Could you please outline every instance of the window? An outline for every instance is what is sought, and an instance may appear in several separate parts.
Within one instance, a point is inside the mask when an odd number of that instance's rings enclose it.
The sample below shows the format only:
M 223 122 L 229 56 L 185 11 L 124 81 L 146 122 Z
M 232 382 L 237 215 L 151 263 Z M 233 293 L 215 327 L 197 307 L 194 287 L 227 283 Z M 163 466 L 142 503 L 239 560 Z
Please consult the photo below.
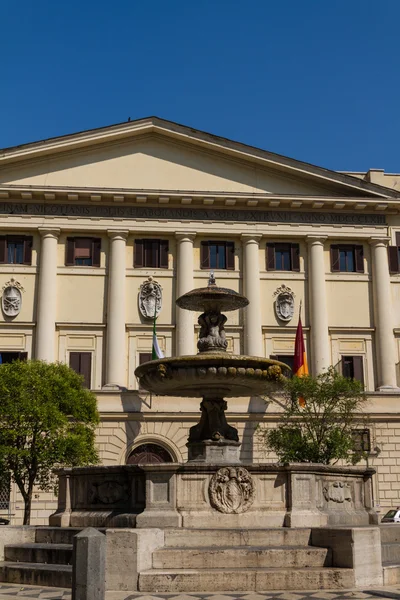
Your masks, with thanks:
M 66 247 L 66 258 L 65 262 L 66 266 L 87 266 L 100 267 L 101 242 L 101 238 L 93 238 L 77 237 L 75 238 L 67 238 Z
M 396 246 L 388 246 L 388 251 L 389 267 L 390 273 L 400 273 L 400 232 L 396 232 Z
M 352 436 L 354 441 L 355 447 L 355 452 L 371 452 L 370 429 L 352 429 Z
M 141 365 L 152 360 L 152 352 L 143 352 L 139 353 L 139 365 Z M 142 393 L 148 393 L 146 389 L 142 387 L 139 386 L 139 392 Z
M 0 263 L 5 264 L 18 264 L 31 265 L 32 259 L 32 237 L 20 236 L 0 236 Z
M 127 460 L 127 464 L 149 464 L 170 463 L 174 461 L 171 456 L 167 450 L 161 446 L 157 444 L 150 443 L 148 444 L 143 444 L 134 449 L 129 456 Z
M 342 375 L 348 378 L 357 380 L 364 384 L 363 356 L 342 356 Z
M 18 360 L 25 361 L 28 357 L 28 353 L 26 352 L 0 352 L 0 364 L 4 364 L 14 362 L 12 361 Z
M 168 259 L 169 247 L 168 240 L 154 239 L 136 239 L 134 245 L 134 268 L 159 268 L 168 269 Z
M 364 273 L 364 264 L 363 245 L 331 245 L 331 272 L 353 272 Z
M 200 267 L 203 269 L 221 269 L 234 270 L 235 266 L 235 247 L 234 242 L 226 241 L 203 241 L 201 244 L 201 248 Z
M 284 375 L 289 378 L 293 377 L 294 355 L 270 355 L 270 358 L 284 363 L 288 365 L 289 366 L 291 370 L 290 371 L 286 370 L 284 370 Z
M 91 372 L 92 352 L 70 352 L 69 357 L 69 366 L 79 374 L 84 377 L 84 384 L 89 390 L 91 387 Z
M 300 271 L 299 250 L 299 244 L 283 243 L 268 243 L 266 247 L 266 269 L 270 271 Z

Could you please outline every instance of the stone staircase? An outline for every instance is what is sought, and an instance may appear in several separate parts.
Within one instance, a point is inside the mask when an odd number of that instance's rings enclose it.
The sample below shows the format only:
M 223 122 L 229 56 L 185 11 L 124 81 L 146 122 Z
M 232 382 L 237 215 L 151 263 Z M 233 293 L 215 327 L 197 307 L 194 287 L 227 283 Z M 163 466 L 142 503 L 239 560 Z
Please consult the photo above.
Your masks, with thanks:
M 165 534 L 165 547 L 153 552 L 152 569 L 139 573 L 139 591 L 144 592 L 207 592 L 333 589 L 354 587 L 354 575 L 352 569 L 333 568 L 330 549 L 309 546 L 310 529 L 229 530 L 200 530 L 166 529 Z
M 8 544 L 4 547 L 4 562 L 0 562 L 0 582 L 24 584 L 70 588 L 72 584 L 72 559 L 73 537 L 82 530 L 78 528 L 63 528 L 37 527 L 35 533 L 35 543 Z
M 140 592 L 206 592 L 333 589 L 354 587 L 354 570 L 332 567 L 332 558 L 330 549 L 309 546 L 311 529 L 282 529 L 246 530 L 211 530 L 165 529 L 165 546 L 154 551 L 152 557 L 152 569 L 139 573 L 138 588 Z M 70 528 L 37 527 L 35 533 L 35 543 L 10 544 L 5 546 L 5 560 L 0 565 L 0 582 L 71 588 L 72 580 L 72 551 L 73 537 L 82 529 Z
M 400 583 L 400 524 L 384 524 L 380 526 L 382 550 L 382 560 L 384 585 L 396 585 Z

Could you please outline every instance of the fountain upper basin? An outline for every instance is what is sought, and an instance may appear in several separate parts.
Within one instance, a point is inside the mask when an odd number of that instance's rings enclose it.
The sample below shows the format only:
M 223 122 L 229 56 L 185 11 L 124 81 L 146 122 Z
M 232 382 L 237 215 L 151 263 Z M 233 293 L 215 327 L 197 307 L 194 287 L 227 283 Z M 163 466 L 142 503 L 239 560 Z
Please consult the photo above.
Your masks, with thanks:
M 219 396 L 232 397 L 258 395 L 262 395 L 281 388 L 284 372 L 289 370 L 288 366 L 281 362 L 265 358 L 239 355 L 232 355 L 221 352 L 205 352 L 192 356 L 186 356 L 165 358 L 145 363 L 135 370 L 135 375 L 139 378 L 141 387 L 158 395 L 168 395 L 182 397 L 206 397 Z

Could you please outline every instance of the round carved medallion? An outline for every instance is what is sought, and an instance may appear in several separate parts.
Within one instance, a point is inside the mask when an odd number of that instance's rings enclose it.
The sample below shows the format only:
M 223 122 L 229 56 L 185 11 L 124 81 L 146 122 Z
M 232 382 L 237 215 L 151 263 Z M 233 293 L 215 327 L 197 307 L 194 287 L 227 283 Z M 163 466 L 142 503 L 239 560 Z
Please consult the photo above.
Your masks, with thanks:
M 212 477 L 209 486 L 209 496 L 211 505 L 220 512 L 225 513 L 231 513 L 235 514 L 245 512 L 250 508 L 253 503 L 255 495 L 255 489 L 254 482 L 249 472 L 244 467 L 223 467 L 216 472 Z

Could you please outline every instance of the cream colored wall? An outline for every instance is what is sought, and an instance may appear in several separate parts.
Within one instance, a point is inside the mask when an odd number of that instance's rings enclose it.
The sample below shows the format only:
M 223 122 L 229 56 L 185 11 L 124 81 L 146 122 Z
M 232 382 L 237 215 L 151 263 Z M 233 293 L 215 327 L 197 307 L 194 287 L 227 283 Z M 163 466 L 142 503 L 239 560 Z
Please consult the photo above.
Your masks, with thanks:
M 69 153 L 29 164 L 8 167 L 0 170 L 0 183 L 10 183 L 24 185 L 69 186 L 74 187 L 121 188 L 173 190 L 197 190 L 236 192 L 265 192 L 291 194 L 295 193 L 316 195 L 326 192 L 329 185 L 318 185 L 274 173 L 257 166 L 253 163 L 240 162 L 224 157 L 220 153 L 204 151 L 185 144 L 175 143 L 159 136 L 149 136 L 122 143 L 106 145 L 84 151 Z

